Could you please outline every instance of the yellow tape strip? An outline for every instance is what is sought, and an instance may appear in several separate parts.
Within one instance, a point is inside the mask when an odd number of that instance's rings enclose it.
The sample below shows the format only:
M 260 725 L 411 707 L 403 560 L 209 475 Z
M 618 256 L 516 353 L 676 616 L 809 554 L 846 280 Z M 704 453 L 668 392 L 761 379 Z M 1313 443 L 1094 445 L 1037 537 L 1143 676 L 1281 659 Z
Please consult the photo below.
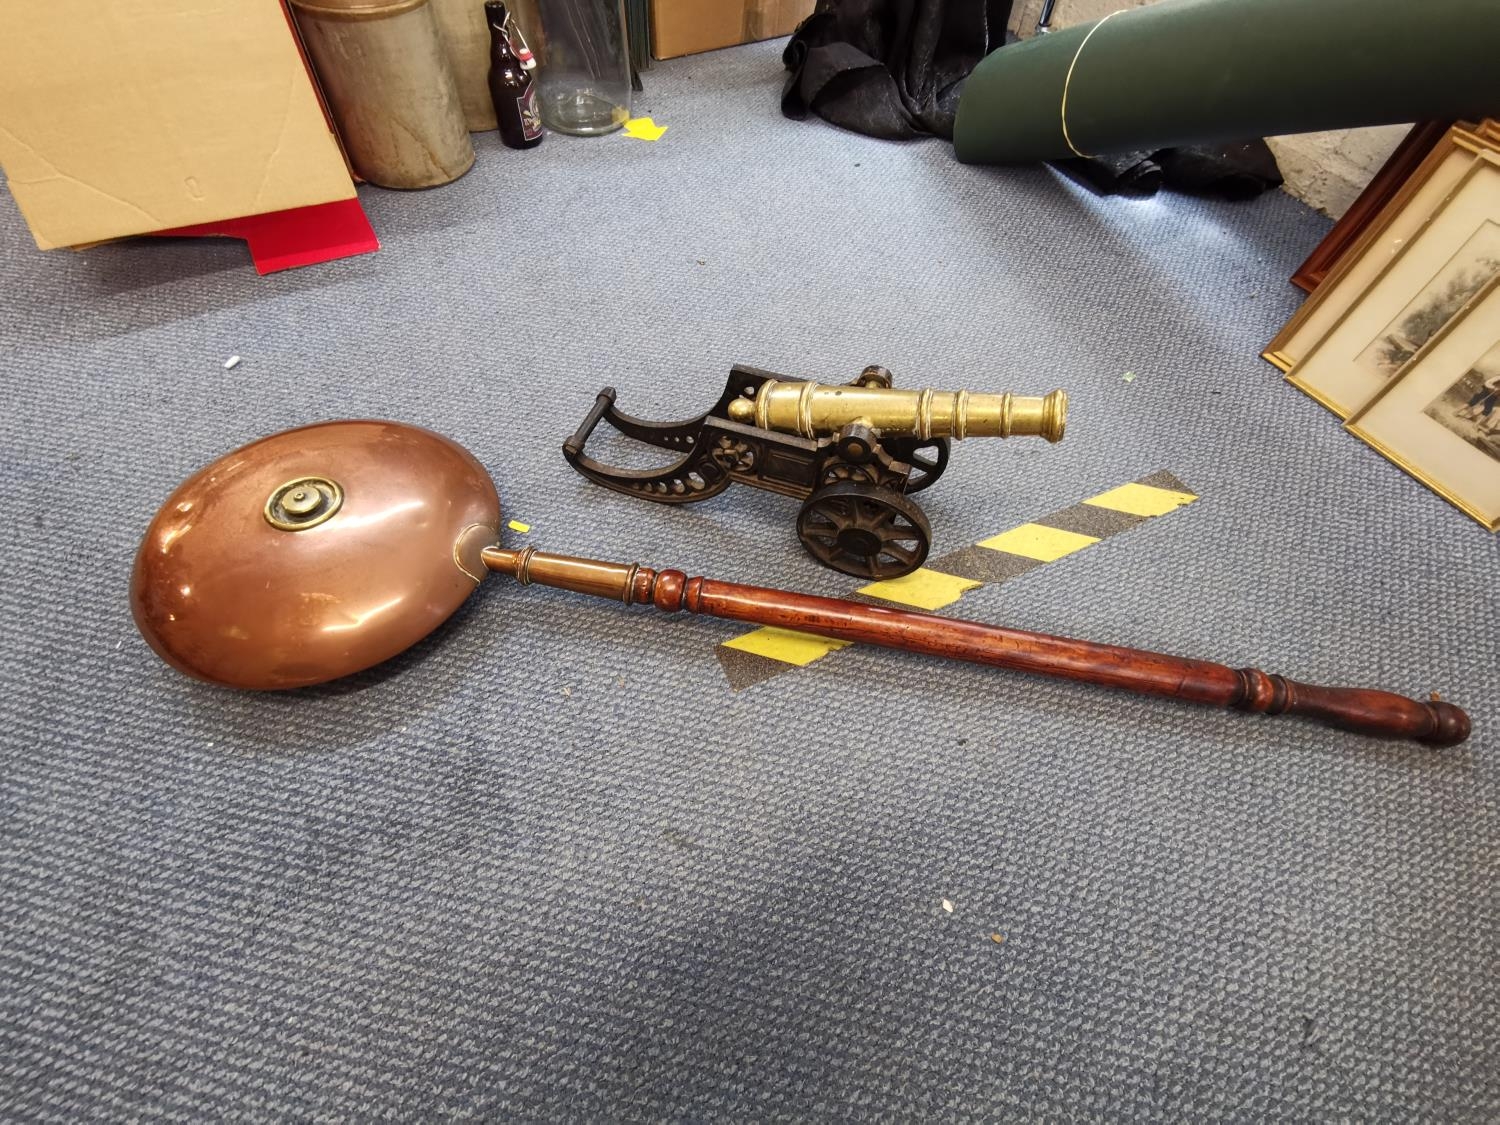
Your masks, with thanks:
M 978 546 L 1021 556 L 1043 562 L 1051 562 L 1099 542 L 1099 538 L 1031 523 L 1027 523 L 979 542 Z
M 774 627 L 762 627 L 724 642 L 723 646 L 781 661 L 790 665 L 804 666 L 852 643 Z
M 985 583 L 921 567 L 910 575 L 863 586 L 859 593 L 919 609 L 938 610 L 957 601 L 966 592 Z M 764 626 L 724 642 L 722 646 L 797 666 L 805 666 L 851 643 L 784 629 Z M 1100 538 L 1029 522 L 979 542 L 977 546 L 1042 562 L 1054 561 L 1100 542 Z M 1154 517 L 1168 513 L 1199 499 L 1195 494 L 1131 482 L 1092 497 L 1082 503 L 1142 517 Z
M 859 588 L 859 593 L 926 610 L 934 610 L 956 602 L 964 592 L 982 585 L 980 581 L 955 576 L 920 567 L 911 573 L 895 579 L 881 581 Z
M 1153 517 L 1165 514 L 1192 502 L 1199 498 L 1193 494 L 1136 483 L 1129 483 L 1082 501 L 1086 504 L 1143 517 Z

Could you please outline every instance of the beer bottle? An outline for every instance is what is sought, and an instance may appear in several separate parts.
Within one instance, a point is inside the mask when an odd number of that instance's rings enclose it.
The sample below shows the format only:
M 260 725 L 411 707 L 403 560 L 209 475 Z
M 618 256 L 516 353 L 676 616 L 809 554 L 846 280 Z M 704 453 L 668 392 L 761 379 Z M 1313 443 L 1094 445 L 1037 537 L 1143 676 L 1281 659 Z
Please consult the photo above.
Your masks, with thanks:
M 534 74 L 523 65 L 510 40 L 510 18 L 504 3 L 499 0 L 486 0 L 484 6 L 491 39 L 490 66 L 488 82 L 503 142 L 512 148 L 525 149 L 539 144 L 543 138 L 543 130 L 536 103 Z

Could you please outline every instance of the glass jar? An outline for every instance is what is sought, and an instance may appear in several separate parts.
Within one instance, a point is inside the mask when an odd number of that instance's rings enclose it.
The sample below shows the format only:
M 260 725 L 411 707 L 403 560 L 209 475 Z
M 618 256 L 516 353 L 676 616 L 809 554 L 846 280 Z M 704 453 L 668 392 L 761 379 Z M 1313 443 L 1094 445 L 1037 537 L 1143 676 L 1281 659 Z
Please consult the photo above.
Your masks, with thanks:
M 537 101 L 543 124 L 557 132 L 576 135 L 601 135 L 621 128 L 630 115 L 632 87 L 624 0 L 534 0 L 538 42 L 530 43 L 537 60 Z

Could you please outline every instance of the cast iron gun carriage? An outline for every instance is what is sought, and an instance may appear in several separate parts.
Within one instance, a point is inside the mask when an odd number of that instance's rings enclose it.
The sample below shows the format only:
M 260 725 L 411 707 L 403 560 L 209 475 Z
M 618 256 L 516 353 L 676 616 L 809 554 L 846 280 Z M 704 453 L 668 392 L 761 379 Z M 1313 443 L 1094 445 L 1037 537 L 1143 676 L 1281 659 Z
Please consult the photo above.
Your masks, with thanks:
M 892 388 L 891 373 L 879 366 L 867 367 L 851 384 L 836 386 L 788 378 L 751 367 L 736 365 L 717 404 L 705 414 L 684 421 L 659 423 L 638 419 L 615 408 L 616 390 L 604 388 L 574 435 L 563 444 L 564 457 L 583 476 L 607 488 L 668 505 L 708 500 L 736 482 L 802 500 L 796 531 L 807 552 L 824 565 L 860 578 L 898 578 L 920 567 L 930 550 L 931 528 L 923 511 L 910 497 L 937 482 L 949 461 L 950 441 L 970 436 L 1041 436 L 1054 443 L 1063 437 L 1068 399 L 1062 390 L 1041 397 Z M 636 470 L 608 466 L 586 455 L 584 446 L 601 420 L 628 438 L 680 454 L 677 460 L 660 469 Z

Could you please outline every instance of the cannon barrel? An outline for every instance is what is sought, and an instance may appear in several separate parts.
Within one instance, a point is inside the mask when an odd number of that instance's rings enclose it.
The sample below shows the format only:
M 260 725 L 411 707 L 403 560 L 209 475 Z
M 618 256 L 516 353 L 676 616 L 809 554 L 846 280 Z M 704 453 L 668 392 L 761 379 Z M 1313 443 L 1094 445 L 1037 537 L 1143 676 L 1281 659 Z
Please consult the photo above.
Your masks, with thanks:
M 1061 389 L 1042 396 L 978 393 L 967 391 L 906 390 L 880 387 L 842 386 L 770 379 L 761 385 L 754 398 L 739 398 L 728 405 L 730 420 L 809 438 L 840 432 L 847 426 L 864 425 L 884 436 L 909 436 L 921 439 L 941 438 L 1039 436 L 1056 443 L 1064 436 L 1068 397 Z

